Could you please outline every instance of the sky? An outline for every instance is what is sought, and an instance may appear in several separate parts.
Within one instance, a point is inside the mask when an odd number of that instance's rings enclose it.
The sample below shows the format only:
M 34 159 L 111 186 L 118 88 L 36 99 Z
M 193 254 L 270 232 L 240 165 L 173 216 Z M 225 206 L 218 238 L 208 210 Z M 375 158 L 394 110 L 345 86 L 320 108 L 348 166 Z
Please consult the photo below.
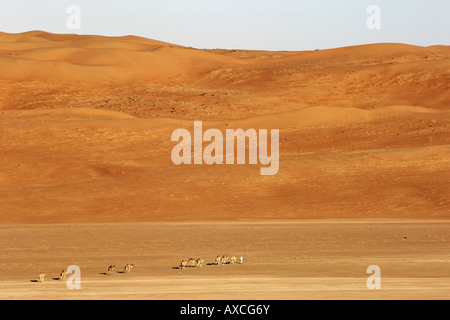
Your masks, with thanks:
M 91 34 L 112 36 L 135 35 L 185 46 L 200 48 L 208 48 L 268 50 L 289 50 L 294 51 L 324 49 L 363 44 L 386 42 L 404 43 L 422 46 L 439 45 L 450 45 L 450 0 L 230 0 L 129 0 L 125 1 L 113 0 L 0 0 L 0 31 L 14 33 L 37 30 L 59 33 Z M 79 11 L 68 11 L 68 7 L 76 5 Z M 370 6 L 375 6 L 380 10 L 367 12 Z

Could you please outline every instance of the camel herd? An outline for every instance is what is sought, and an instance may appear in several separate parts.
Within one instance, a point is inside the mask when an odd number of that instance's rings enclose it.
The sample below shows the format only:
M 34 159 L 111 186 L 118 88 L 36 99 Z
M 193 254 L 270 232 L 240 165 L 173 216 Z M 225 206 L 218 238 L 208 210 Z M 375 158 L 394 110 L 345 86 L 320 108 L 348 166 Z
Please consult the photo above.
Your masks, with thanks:
M 202 268 L 203 266 L 204 259 L 202 258 L 195 259 L 191 258 L 187 260 L 182 260 L 180 264 L 180 269 L 185 269 L 186 266 L 197 267 L 198 267 Z
M 124 271 L 121 273 L 130 273 L 132 268 L 135 266 L 132 264 L 127 263 L 124 267 Z M 112 275 L 115 270 L 116 266 L 115 265 L 111 265 L 107 268 L 107 272 L 103 274 L 108 275 Z M 67 272 L 66 270 L 62 270 L 60 273 L 59 278 L 54 280 L 65 280 L 67 276 Z M 45 272 L 41 272 L 39 275 L 37 282 L 39 283 L 43 283 L 45 278 L 46 274 Z
M 204 260 L 205 259 L 199 258 L 197 259 L 191 258 L 187 260 L 183 259 L 180 264 L 179 269 L 185 270 L 186 266 L 194 267 L 198 267 L 202 268 Z M 231 256 L 218 255 L 215 260 L 216 261 L 212 264 L 219 265 L 230 264 L 234 264 L 238 263 L 238 259 L 237 256 Z M 243 261 L 243 257 L 240 258 L 240 262 L 242 265 Z
M 210 264 L 217 265 L 234 264 L 238 263 L 243 264 L 243 257 L 240 257 L 240 263 L 237 256 L 232 256 L 218 255 L 215 259 L 214 263 Z M 188 259 L 183 259 L 180 264 L 178 268 L 183 270 L 187 267 L 195 267 L 202 268 L 204 263 L 205 259 L 201 258 L 194 259 L 193 257 Z M 107 272 L 102 274 L 108 275 L 112 275 L 114 273 L 116 266 L 114 265 L 108 265 Z M 120 273 L 130 273 L 134 265 L 127 263 L 124 267 L 124 271 Z M 65 280 L 67 275 L 67 270 L 61 270 L 58 280 Z M 37 282 L 43 283 L 46 275 L 46 273 L 42 272 L 39 275 Z
M 134 264 L 130 264 L 128 263 L 124 266 L 124 270 L 123 273 L 127 273 L 131 272 L 131 270 L 134 266 Z M 112 275 L 115 270 L 116 266 L 114 265 L 110 265 L 107 270 L 107 273 L 105 274 Z

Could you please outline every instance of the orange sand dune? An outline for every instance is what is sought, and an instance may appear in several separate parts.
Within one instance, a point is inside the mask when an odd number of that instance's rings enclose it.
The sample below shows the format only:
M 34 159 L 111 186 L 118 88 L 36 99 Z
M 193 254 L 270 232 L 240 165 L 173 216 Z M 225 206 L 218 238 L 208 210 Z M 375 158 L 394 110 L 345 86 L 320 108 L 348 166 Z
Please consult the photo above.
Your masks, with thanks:
M 450 92 L 449 88 L 450 46 L 419 47 L 401 44 L 379 44 L 306 52 L 280 52 L 225 50 L 200 50 L 132 36 L 118 37 L 59 35 L 35 31 L 21 34 L 0 34 L 0 223 L 23 223 L 206 220 L 337 218 L 450 218 Z M 276 176 L 260 176 L 259 165 L 193 165 L 175 166 L 171 161 L 171 132 L 179 127 L 192 130 L 193 120 L 202 120 L 205 128 L 231 128 L 280 129 L 280 169 Z
M 114 37 L 63 35 L 56 35 L 43 32 L 30 32 L 22 34 L 10 34 L 0 33 L 1 93 L 1 108 L 8 109 L 71 107 L 86 107 L 103 108 L 134 114 L 141 117 L 167 116 L 188 118 L 197 117 L 200 112 L 206 119 L 236 118 L 278 111 L 298 110 L 303 107 L 321 105 L 366 108 L 395 105 L 411 105 L 444 109 L 449 105 L 450 99 L 448 91 L 450 60 L 450 46 L 419 47 L 401 44 L 377 44 L 307 52 L 282 52 L 192 49 L 137 37 Z

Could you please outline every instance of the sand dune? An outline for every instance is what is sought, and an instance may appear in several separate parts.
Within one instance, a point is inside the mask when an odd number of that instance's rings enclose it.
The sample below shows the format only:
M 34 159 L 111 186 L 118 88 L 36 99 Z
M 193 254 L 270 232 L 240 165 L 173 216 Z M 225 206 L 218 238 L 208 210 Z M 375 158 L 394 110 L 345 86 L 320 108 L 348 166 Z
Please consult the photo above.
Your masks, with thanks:
M 121 82 L 135 80 L 148 80 L 157 77 L 166 78 L 170 76 L 182 75 L 200 72 L 202 63 L 218 66 L 231 59 L 204 52 L 196 54 L 194 50 L 186 49 L 156 41 L 141 39 L 137 37 L 124 37 L 117 39 L 112 39 L 93 36 L 54 35 L 42 32 L 34 32 L 21 36 L 14 37 L 1 33 L 0 38 L 2 45 L 2 69 L 1 79 L 12 80 L 46 80 L 87 81 L 112 80 Z M 185 64 L 195 64 L 196 68 L 186 68 Z
M 115 37 L 60 35 L 36 31 L 22 34 L 0 34 L 0 83 L 0 177 L 1 185 L 0 222 L 132 221 L 356 217 L 450 217 L 450 182 L 448 170 L 450 158 L 449 109 L 450 97 L 448 72 L 450 68 L 450 48 L 446 46 L 420 47 L 402 44 L 378 44 L 305 52 L 282 52 L 193 49 L 133 36 Z M 256 165 L 174 166 L 170 159 L 171 148 L 170 133 L 177 128 L 192 129 L 193 120 L 202 120 L 205 128 L 280 128 L 280 172 L 274 177 L 261 177 Z
M 448 46 L 419 47 L 401 44 L 377 44 L 307 52 L 277 52 L 225 50 L 200 50 L 137 37 L 114 37 L 58 35 L 41 32 L 31 32 L 23 34 L 0 34 L 0 60 L 2 64 L 1 80 L 28 80 L 23 83 L 14 82 L 14 99 L 8 91 L 3 92 L 3 108 L 32 108 L 43 107 L 42 101 L 36 101 L 30 105 L 26 99 L 35 84 L 29 80 L 38 81 L 39 97 L 48 99 L 47 109 L 54 99 L 51 94 L 57 86 L 59 94 L 67 94 L 77 100 L 84 98 L 88 92 L 93 99 L 83 107 L 100 107 L 99 96 L 114 103 L 104 107 L 120 109 L 128 113 L 134 112 L 144 117 L 148 115 L 136 108 L 158 109 L 167 115 L 173 106 L 183 108 L 170 117 L 183 117 L 198 113 L 203 105 L 207 106 L 206 118 L 239 117 L 249 113 L 272 113 L 274 109 L 295 110 L 301 107 L 318 105 L 365 108 L 395 105 L 419 105 L 423 107 L 444 108 L 449 104 L 448 77 L 450 50 Z M 125 106 L 116 99 L 120 90 L 132 96 L 137 90 L 141 101 L 131 106 Z M 57 106 L 73 106 L 73 102 L 66 99 Z M 77 82 L 72 84 L 58 86 L 62 81 Z
M 193 129 L 193 121 L 172 119 L 143 119 L 116 112 L 85 108 L 18 111 L 3 111 L 0 126 L 2 154 L 0 178 L 4 200 L 0 205 L 1 221 L 7 222 L 138 221 L 180 220 L 316 218 L 335 217 L 449 217 L 449 182 L 447 170 L 449 162 L 448 128 L 445 121 L 450 115 L 446 112 L 415 107 L 398 106 L 373 110 L 345 108 L 318 107 L 239 120 L 203 122 L 204 128 L 280 128 L 280 172 L 271 178 L 259 176 L 258 165 L 175 166 L 169 158 L 174 143 L 170 141 L 171 132 L 178 128 Z

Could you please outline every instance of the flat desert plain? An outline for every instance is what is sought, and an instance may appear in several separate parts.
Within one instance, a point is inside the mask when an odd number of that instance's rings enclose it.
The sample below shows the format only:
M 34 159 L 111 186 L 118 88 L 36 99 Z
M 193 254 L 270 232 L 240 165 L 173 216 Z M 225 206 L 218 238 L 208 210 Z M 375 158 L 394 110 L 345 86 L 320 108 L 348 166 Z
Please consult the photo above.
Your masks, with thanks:
M 0 297 L 6 299 L 228 299 L 448 299 L 450 290 L 449 260 L 450 222 L 425 221 L 337 221 L 327 219 L 323 221 L 239 222 L 102 223 L 47 225 L 17 225 L 0 227 L 2 236 Z M 65 281 L 58 280 L 60 271 L 71 265 L 78 265 L 81 271 L 80 289 L 69 290 Z M 377 265 L 380 269 L 380 289 L 369 290 L 367 267 Z M 243 263 L 215 265 L 216 255 L 236 255 L 243 258 Z M 203 268 L 187 266 L 184 270 L 179 268 L 180 260 L 191 258 L 205 258 Z M 47 273 L 44 283 L 36 283 L 40 270 Z M 131 262 L 135 266 L 130 273 L 123 273 L 123 266 Z M 112 264 L 116 266 L 115 273 L 107 274 L 107 267 Z
M 18 34 L 0 34 L 0 299 L 450 299 L 450 48 L 446 46 L 419 47 L 403 44 L 386 43 L 302 52 L 278 52 L 189 48 L 133 36 L 115 37 L 64 35 L 36 31 Z M 172 131 L 182 127 L 192 132 L 194 121 L 202 121 L 204 129 L 279 129 L 279 170 L 275 176 L 260 175 L 261 164 L 176 165 L 171 161 Z M 69 290 L 65 281 L 58 280 L 59 272 L 72 264 L 81 267 L 81 289 Z M 374 264 L 381 269 L 381 289 L 369 290 L 367 268 Z M 216 255 L 237 255 L 244 263 L 214 265 Z M 205 258 L 204 266 L 179 269 L 181 259 Z M 135 265 L 130 273 L 122 273 L 125 263 Z M 44 283 L 36 282 L 41 271 L 47 273 Z M 105 274 L 109 265 L 117 265 L 112 275 Z

